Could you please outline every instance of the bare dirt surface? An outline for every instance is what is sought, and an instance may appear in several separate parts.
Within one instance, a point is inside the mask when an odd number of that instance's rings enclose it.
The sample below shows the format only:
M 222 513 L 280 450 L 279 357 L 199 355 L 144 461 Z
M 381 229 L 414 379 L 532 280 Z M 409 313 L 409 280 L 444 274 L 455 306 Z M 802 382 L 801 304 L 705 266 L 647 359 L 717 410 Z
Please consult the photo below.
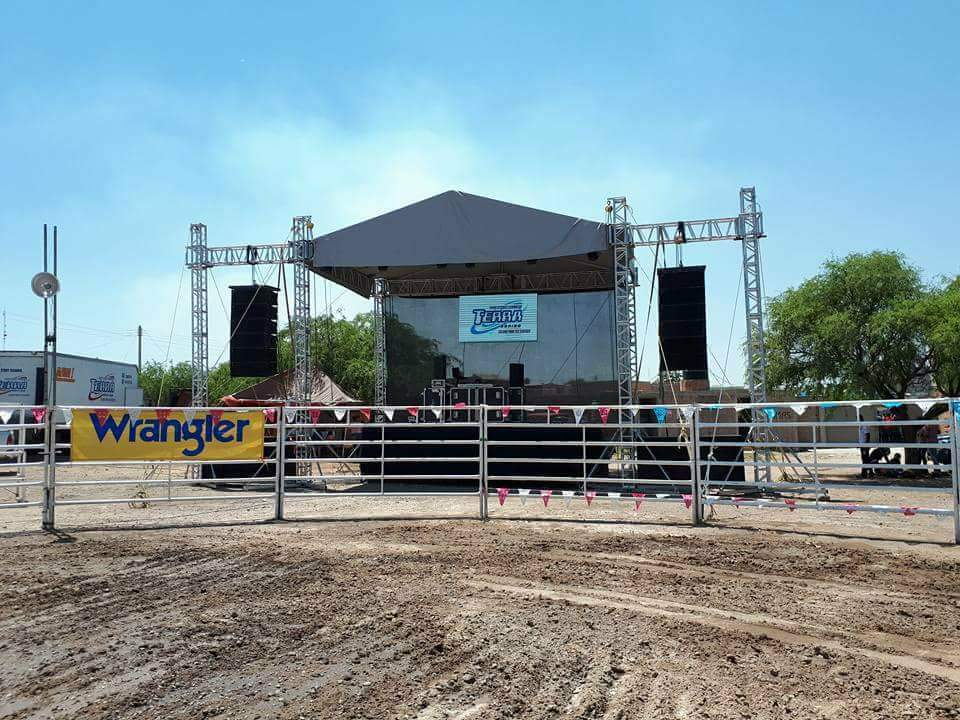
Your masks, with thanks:
M 947 545 L 951 524 L 929 517 L 875 516 L 720 508 L 708 528 L 691 528 L 681 503 L 647 505 L 637 514 L 630 504 L 543 504 L 511 497 L 502 509 L 492 500 L 494 520 L 434 520 L 414 515 L 475 514 L 477 498 L 290 500 L 287 514 L 328 519 L 269 524 L 270 500 L 208 504 L 75 506 L 59 510 L 60 525 L 87 528 L 40 535 L 34 513 L 0 515 L 0 716 L 7 718 L 658 718 L 960 718 L 960 550 Z M 349 519 L 363 513 L 395 516 L 391 521 Z

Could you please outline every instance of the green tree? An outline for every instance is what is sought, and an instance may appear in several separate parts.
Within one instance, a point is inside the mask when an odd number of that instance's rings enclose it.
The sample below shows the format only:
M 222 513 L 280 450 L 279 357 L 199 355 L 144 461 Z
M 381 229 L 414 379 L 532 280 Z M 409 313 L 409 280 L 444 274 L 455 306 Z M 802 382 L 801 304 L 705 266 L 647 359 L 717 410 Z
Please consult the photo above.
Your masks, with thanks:
M 927 334 L 933 361 L 933 378 L 939 390 L 945 395 L 953 397 L 960 396 L 960 276 L 956 276 L 943 290 L 933 293 L 927 305 L 925 313 Z
M 928 338 L 930 294 L 923 285 L 918 270 L 907 262 L 901 254 L 892 252 L 873 252 L 868 254 L 851 254 L 842 259 L 826 261 L 822 272 L 775 298 L 769 305 L 768 362 L 767 373 L 770 384 L 821 398 L 846 399 L 870 397 L 901 398 L 919 381 L 929 377 L 934 368 L 933 356 Z
M 166 405 L 169 401 L 170 391 L 191 387 L 192 377 L 191 365 L 186 361 L 168 365 L 158 361 L 147 361 L 143 365 L 139 375 L 139 383 L 144 393 L 144 404 L 148 406 Z

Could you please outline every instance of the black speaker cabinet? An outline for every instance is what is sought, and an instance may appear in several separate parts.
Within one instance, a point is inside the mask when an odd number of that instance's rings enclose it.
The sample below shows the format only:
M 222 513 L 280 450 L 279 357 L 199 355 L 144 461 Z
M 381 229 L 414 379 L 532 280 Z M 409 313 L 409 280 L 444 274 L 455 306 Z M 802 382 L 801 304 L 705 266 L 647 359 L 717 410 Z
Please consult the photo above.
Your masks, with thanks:
M 264 285 L 244 286 L 231 286 L 231 317 L 230 370 L 232 376 L 244 376 L 259 377 L 277 374 L 277 288 Z
M 517 388 L 524 387 L 524 376 L 525 368 L 523 363 L 509 363 L 509 387 Z
M 662 347 L 660 371 L 684 371 L 685 377 L 707 379 L 706 317 L 705 310 L 705 266 L 658 268 L 659 332 Z

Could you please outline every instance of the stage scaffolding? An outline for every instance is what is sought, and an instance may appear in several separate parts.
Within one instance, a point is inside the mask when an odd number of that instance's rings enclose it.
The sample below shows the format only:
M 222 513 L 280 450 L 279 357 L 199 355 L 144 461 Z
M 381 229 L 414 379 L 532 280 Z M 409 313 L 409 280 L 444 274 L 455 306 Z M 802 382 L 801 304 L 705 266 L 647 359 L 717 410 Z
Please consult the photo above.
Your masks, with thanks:
M 731 217 L 646 224 L 628 223 L 629 206 L 625 197 L 610 197 L 606 203 L 609 246 L 613 257 L 611 273 L 602 270 L 508 276 L 496 273 L 462 278 L 392 279 L 381 277 L 370 278 L 350 268 L 323 268 L 325 275 L 360 294 L 372 295 L 374 306 L 376 381 L 374 401 L 378 406 L 386 403 L 387 360 L 385 330 L 387 297 L 392 294 L 428 296 L 522 290 L 542 291 L 587 290 L 613 286 L 615 306 L 615 371 L 620 405 L 633 405 L 633 380 L 637 371 L 636 293 L 638 285 L 635 248 L 717 241 L 741 242 L 745 300 L 747 344 L 747 375 L 751 404 L 766 402 L 766 357 L 760 243 L 764 235 L 762 214 L 757 205 L 755 187 L 741 187 L 739 214 Z M 291 401 L 306 402 L 310 392 L 310 284 L 314 253 L 313 224 L 309 215 L 293 218 L 292 240 L 284 244 L 208 247 L 206 226 L 198 223 L 190 226 L 190 242 L 186 250 L 186 267 L 191 270 L 192 389 L 194 406 L 208 406 L 209 359 L 207 273 L 213 267 L 266 264 L 294 264 L 294 307 L 291 330 L 294 362 L 294 388 Z M 761 411 L 754 407 L 755 441 L 762 444 L 756 451 L 766 462 L 755 464 L 755 481 L 770 481 L 770 450 L 763 447 L 772 437 Z

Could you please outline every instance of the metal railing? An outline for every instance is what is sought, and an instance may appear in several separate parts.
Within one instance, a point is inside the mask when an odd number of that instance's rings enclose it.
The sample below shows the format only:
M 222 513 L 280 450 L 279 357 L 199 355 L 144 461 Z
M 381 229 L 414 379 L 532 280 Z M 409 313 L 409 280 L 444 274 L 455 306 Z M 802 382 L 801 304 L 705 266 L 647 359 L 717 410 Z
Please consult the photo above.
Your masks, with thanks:
M 273 507 L 272 518 L 284 520 L 287 503 L 313 499 L 475 497 L 477 517 L 487 519 L 513 497 L 542 499 L 545 513 L 550 499 L 603 499 L 624 503 L 682 503 L 696 525 L 720 507 L 886 513 L 953 519 L 955 540 L 960 544 L 960 488 L 958 484 L 958 400 L 934 399 L 885 401 L 641 406 L 514 406 L 373 407 L 191 408 L 192 413 L 264 412 L 264 448 L 259 460 L 73 460 L 71 418 L 75 413 L 105 408 L 56 407 L 54 453 L 46 454 L 44 409 L 20 405 L 0 406 L 0 440 L 12 442 L 0 446 L 0 490 L 7 495 L 0 509 L 40 507 L 50 529 L 58 507 L 215 501 L 257 501 Z M 883 500 L 884 495 L 916 494 L 938 502 Z M 769 465 L 770 481 L 753 482 L 753 468 Z M 106 408 L 109 412 L 154 410 L 158 408 Z M 923 417 L 933 407 L 947 410 L 936 417 Z M 210 466 L 196 476 L 185 470 Z M 245 468 L 239 474 L 228 471 L 232 464 Z M 109 474 L 90 475 L 99 466 Z

